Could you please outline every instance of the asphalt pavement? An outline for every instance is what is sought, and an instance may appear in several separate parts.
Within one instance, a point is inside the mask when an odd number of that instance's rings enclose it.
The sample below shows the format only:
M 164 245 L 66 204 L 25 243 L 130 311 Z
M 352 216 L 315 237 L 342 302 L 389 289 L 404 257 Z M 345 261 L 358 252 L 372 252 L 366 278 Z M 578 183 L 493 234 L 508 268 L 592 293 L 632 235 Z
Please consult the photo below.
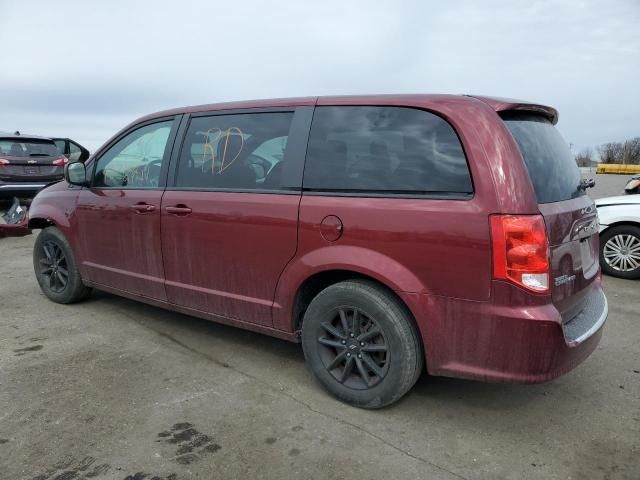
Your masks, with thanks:
M 31 253 L 34 235 L 0 241 L 0 480 L 96 480 L 271 479 L 585 479 L 640 479 L 640 283 L 606 277 L 603 284 L 609 299 L 610 314 L 601 343 L 591 357 L 568 375 L 540 385 L 494 384 L 423 376 L 409 395 L 393 407 L 375 412 L 348 407 L 328 395 L 309 377 L 299 345 L 173 313 L 96 291 L 90 300 L 70 307 L 49 302 L 38 289 L 32 273 Z M 593 196 L 621 194 L 625 177 L 597 175 Z

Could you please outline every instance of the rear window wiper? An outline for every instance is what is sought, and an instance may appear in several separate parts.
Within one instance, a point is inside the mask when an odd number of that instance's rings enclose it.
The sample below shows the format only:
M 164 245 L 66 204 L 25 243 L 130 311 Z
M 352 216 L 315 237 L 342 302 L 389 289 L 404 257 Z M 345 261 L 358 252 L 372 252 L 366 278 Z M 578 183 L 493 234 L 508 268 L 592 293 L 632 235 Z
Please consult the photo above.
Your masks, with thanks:
M 51 156 L 50 154 L 42 153 L 32 153 L 28 155 L 30 156 L 28 157 L 46 157 Z

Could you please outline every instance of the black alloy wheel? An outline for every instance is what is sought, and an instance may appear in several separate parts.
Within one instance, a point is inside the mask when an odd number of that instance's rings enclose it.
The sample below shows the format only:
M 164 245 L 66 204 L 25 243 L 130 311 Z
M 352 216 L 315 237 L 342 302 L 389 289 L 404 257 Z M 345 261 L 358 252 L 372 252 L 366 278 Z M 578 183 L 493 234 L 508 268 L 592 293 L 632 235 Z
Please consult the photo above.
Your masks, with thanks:
M 69 279 L 69 274 L 67 260 L 62 248 L 52 241 L 46 241 L 41 244 L 39 260 L 40 269 L 39 273 L 43 277 L 48 280 L 48 287 L 55 293 L 62 293 L 67 286 Z
M 378 324 L 369 316 L 356 307 L 350 306 L 340 307 L 334 314 L 333 318 L 321 324 L 324 333 L 316 339 L 321 346 L 321 357 L 327 371 L 340 383 L 355 389 L 366 389 L 374 386 L 383 380 L 388 371 L 388 347 L 385 337 Z
M 325 288 L 314 297 L 305 312 L 302 322 L 301 341 L 307 364 L 316 379 L 337 398 L 352 405 L 364 408 L 381 408 L 397 401 L 414 385 L 422 371 L 424 360 L 422 344 L 415 320 L 407 307 L 395 293 L 384 286 L 368 279 L 353 279 L 338 282 Z
M 41 231 L 36 239 L 33 250 L 33 266 L 37 281 L 43 293 L 51 300 L 58 303 L 67 304 L 86 299 L 91 293 L 91 288 L 84 284 L 76 263 L 73 251 L 65 235 L 55 226 L 49 226 Z

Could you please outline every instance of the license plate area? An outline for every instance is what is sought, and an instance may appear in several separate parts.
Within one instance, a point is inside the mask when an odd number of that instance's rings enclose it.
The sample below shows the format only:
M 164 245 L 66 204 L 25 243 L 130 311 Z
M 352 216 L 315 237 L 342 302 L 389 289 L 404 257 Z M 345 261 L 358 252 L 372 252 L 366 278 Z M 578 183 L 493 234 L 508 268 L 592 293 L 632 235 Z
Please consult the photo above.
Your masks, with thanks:
M 28 175 L 37 175 L 39 172 L 39 167 L 35 166 L 25 166 L 24 169 L 24 173 Z

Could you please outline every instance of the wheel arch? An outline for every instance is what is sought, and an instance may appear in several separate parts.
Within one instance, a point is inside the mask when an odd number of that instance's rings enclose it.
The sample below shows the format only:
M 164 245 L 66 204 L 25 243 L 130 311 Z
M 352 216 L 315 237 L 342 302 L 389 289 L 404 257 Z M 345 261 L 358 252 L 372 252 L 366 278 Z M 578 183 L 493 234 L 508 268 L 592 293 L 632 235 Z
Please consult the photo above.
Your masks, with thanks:
M 79 268 L 83 274 L 85 274 L 81 259 L 80 242 L 77 233 L 75 232 L 71 222 L 73 215 L 68 215 L 59 205 L 41 202 L 36 203 L 28 212 L 29 218 L 28 225 L 30 229 L 44 229 L 50 227 L 56 227 L 66 238 L 78 262 Z
M 418 278 L 405 267 L 394 260 L 377 252 L 357 247 L 337 247 L 333 246 L 319 249 L 292 262 L 282 274 L 275 293 L 273 324 L 276 329 L 294 332 L 299 328 L 302 317 L 312 299 L 323 289 L 338 282 L 350 279 L 361 279 L 371 281 L 382 288 L 395 298 L 406 309 L 413 319 L 418 334 L 422 334 L 416 321 L 416 314 L 408 303 L 404 301 L 400 292 L 427 293 L 428 289 L 422 284 Z
M 324 270 L 310 275 L 298 288 L 294 295 L 292 316 L 293 328 L 295 332 L 300 329 L 305 311 L 311 302 L 321 291 L 330 286 L 343 281 L 352 280 L 363 280 L 371 282 L 384 289 L 396 297 L 400 302 L 405 303 L 394 292 L 383 283 L 372 277 L 353 270 L 336 269 L 334 270 Z
M 47 217 L 30 217 L 28 223 L 29 229 L 42 229 L 46 228 L 50 226 L 57 226 L 56 222 Z
M 414 314 L 409 304 L 395 291 L 384 283 L 373 277 L 354 270 L 325 270 L 314 274 L 308 277 L 300 286 L 296 292 L 293 301 L 292 323 L 294 333 L 301 330 L 304 315 L 310 303 L 321 291 L 330 286 L 343 281 L 352 280 L 362 280 L 374 285 L 382 290 L 397 301 L 401 308 L 405 309 L 408 315 L 416 334 L 417 339 L 424 356 L 424 347 L 423 336 Z
M 631 220 L 619 220 L 612 223 L 607 223 L 606 228 L 599 232 L 599 236 L 601 237 L 610 230 L 615 227 L 626 226 L 631 226 L 635 227 L 640 228 L 640 222 L 635 221 Z
M 59 205 L 42 202 L 34 202 L 29 210 L 29 228 L 45 228 L 48 226 L 56 226 L 62 230 L 67 230 L 70 226 L 70 218 Z

